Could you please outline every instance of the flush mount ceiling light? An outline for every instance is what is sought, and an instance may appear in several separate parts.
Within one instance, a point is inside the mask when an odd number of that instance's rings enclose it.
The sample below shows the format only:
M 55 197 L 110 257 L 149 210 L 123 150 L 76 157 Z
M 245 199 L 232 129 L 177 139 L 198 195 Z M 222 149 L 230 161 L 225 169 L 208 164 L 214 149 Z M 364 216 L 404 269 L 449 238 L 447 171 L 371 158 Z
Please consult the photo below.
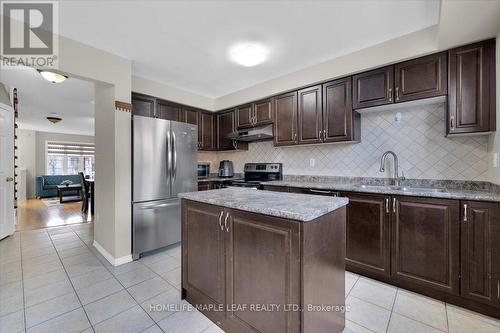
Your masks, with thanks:
M 55 114 L 51 114 L 45 118 L 47 119 L 47 120 L 54 124 L 55 124 L 61 121 L 62 119 L 59 115 Z
M 242 44 L 237 45 L 231 49 L 230 54 L 231 59 L 237 63 L 244 66 L 249 67 L 257 65 L 261 63 L 266 59 L 267 55 L 267 50 L 263 47 L 259 45 L 250 43 Z
M 42 77 L 46 79 L 48 81 L 54 83 L 60 83 L 64 82 L 67 78 L 67 76 L 60 74 L 48 71 L 42 70 L 38 70 L 38 71 Z

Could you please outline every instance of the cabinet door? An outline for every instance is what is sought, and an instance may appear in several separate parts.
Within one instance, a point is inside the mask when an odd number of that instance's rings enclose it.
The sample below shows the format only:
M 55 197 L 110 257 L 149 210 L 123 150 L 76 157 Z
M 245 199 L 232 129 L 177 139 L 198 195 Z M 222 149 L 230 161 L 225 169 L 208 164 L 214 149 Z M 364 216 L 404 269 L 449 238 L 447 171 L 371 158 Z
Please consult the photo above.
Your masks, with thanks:
M 462 296 L 473 300 L 495 306 L 499 304 L 499 282 L 500 258 L 499 254 L 500 234 L 499 235 L 500 215 L 499 204 L 495 203 L 488 203 L 469 201 L 462 202 L 461 231 L 461 292 Z
M 205 191 L 210 189 L 210 183 L 208 182 L 198 182 L 198 191 Z
M 353 108 L 356 109 L 384 105 L 393 103 L 393 84 L 394 86 L 393 78 L 394 66 L 388 66 L 367 72 L 358 74 L 353 76 Z
M 272 123 L 273 118 L 273 114 L 272 105 L 273 107 L 272 99 L 266 99 L 254 103 L 254 115 L 255 121 L 254 125 L 257 126 L 268 124 Z
M 274 102 L 274 146 L 294 145 L 298 143 L 297 126 L 297 92 L 292 92 L 275 97 Z
M 240 128 L 249 127 L 253 126 L 253 108 L 252 104 L 248 104 L 246 105 L 240 106 L 236 108 L 237 122 L 237 127 Z
M 390 276 L 390 196 L 379 195 L 350 193 L 346 195 L 349 199 L 349 204 L 347 208 L 346 243 L 346 265 L 347 269 L 362 273 L 372 273 L 378 276 Z
M 155 117 L 157 118 L 175 121 L 179 121 L 181 118 L 182 106 L 164 101 L 157 100 L 156 110 Z
M 182 282 L 182 288 L 186 290 L 186 298 L 192 305 L 225 305 L 225 232 L 221 228 L 224 209 L 222 207 L 183 200 L 182 231 L 182 259 L 183 263 Z M 203 312 L 212 319 L 221 320 L 225 313 L 215 311 L 209 314 Z
M 132 95 L 132 113 L 133 115 L 149 117 L 154 117 L 155 113 L 155 99 L 150 97 L 143 96 L 137 95 L 133 94 L 135 95 Z
M 402 102 L 443 95 L 447 95 L 447 52 L 442 52 L 404 62 L 395 65 L 395 102 Z
M 198 110 L 187 107 L 184 107 L 182 111 L 183 115 L 181 120 L 184 122 L 195 125 L 198 125 L 199 119 L 198 112 L 199 114 Z
M 359 132 L 359 114 L 353 111 L 352 106 L 351 90 L 352 91 L 351 77 L 333 81 L 323 85 L 323 142 L 353 141 L 357 137 Z
M 316 86 L 304 89 L 298 91 L 298 120 L 299 128 L 298 135 L 300 144 L 305 144 L 318 143 L 322 141 L 322 132 L 323 128 L 322 123 L 322 96 L 321 85 Z
M 459 294 L 459 202 L 455 200 L 432 199 L 426 198 L 404 197 L 393 197 L 395 203 L 392 224 L 393 228 L 392 275 L 397 281 L 410 283 L 429 290 L 435 290 L 455 294 Z
M 227 150 L 234 149 L 233 140 L 227 138 L 226 136 L 231 133 L 235 131 L 235 111 L 228 111 L 230 112 L 225 112 L 217 114 L 217 150 Z
M 227 285 L 226 293 L 227 297 L 226 303 L 228 307 L 245 304 L 262 304 L 266 305 L 277 304 L 281 305 L 280 310 L 267 312 L 251 311 L 251 309 L 237 309 L 228 312 L 228 332 L 297 332 L 299 320 L 299 313 L 290 311 L 282 311 L 285 304 L 300 304 L 299 229 L 299 223 L 272 217 L 234 210 L 230 210 L 230 219 L 227 231 L 227 273 L 226 277 Z
M 215 150 L 215 116 L 213 113 L 201 112 L 199 114 L 198 133 L 198 137 L 200 146 L 200 150 L 210 151 L 211 150 Z
M 495 96 L 495 40 L 489 40 L 449 50 L 449 76 L 448 121 L 448 134 L 482 132 L 495 131 L 495 120 L 496 107 Z

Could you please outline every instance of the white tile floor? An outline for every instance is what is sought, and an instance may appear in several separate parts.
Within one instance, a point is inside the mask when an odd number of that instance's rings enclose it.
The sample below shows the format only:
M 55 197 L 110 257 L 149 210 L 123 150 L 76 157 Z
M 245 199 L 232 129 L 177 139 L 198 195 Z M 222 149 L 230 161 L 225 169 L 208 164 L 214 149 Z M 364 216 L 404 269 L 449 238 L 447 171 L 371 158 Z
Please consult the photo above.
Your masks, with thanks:
M 176 247 L 145 257 L 138 261 L 117 267 L 112 266 L 92 247 L 93 224 L 82 224 L 34 231 L 22 232 L 0 242 L 0 333 L 35 332 L 149 332 L 216 333 L 222 331 L 198 311 L 151 311 L 150 304 L 182 304 L 180 298 L 180 247 Z M 462 333 L 500 333 L 500 321 L 420 295 L 347 272 L 346 277 L 346 302 L 351 308 L 346 314 L 346 333 L 370 332 L 433 333 L 445 332 Z

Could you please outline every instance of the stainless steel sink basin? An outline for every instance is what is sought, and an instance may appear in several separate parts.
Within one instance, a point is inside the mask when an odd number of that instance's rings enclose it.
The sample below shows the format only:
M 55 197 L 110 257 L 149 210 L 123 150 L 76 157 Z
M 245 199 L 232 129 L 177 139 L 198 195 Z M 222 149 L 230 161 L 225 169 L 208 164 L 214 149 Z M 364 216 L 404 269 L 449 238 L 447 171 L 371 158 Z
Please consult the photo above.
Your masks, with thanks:
M 358 184 L 360 185 L 354 185 L 355 188 L 357 188 L 376 191 L 392 191 L 415 192 L 424 192 L 441 193 L 445 193 L 446 191 L 445 189 L 439 188 L 416 187 L 403 186 L 387 185 L 364 185 Z

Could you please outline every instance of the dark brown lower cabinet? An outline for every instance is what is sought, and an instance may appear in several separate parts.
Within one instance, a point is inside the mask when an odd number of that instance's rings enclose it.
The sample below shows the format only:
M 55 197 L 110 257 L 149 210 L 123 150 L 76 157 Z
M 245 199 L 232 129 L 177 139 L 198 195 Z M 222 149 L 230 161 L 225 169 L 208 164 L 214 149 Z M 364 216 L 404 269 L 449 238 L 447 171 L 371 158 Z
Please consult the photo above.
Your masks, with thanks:
M 491 316 L 500 318 L 500 203 L 403 196 L 391 196 L 362 193 L 348 192 L 339 194 L 348 198 L 346 236 L 346 269 L 373 278 Z M 307 188 L 265 185 L 266 190 L 287 189 L 291 192 L 307 193 Z
M 210 182 L 198 182 L 198 191 L 203 191 L 210 190 Z
M 500 306 L 500 213 L 499 204 L 470 201 L 462 201 L 461 232 L 461 295 L 466 298 L 489 305 Z
M 221 207 L 191 202 L 187 205 L 183 205 L 182 216 L 182 253 L 182 278 L 183 288 L 189 289 L 188 300 L 193 304 L 201 304 L 215 308 L 224 307 L 225 301 L 225 267 L 226 251 L 225 246 L 226 232 L 220 228 L 220 222 L 223 212 Z M 225 318 L 225 311 L 212 311 L 212 319 L 219 325 Z
M 390 276 L 390 235 L 391 231 L 390 224 L 390 196 L 380 195 L 351 193 L 346 195 L 349 199 L 349 203 L 347 211 L 346 242 L 346 268 L 353 271 L 361 274 L 366 273 L 371 273 L 377 276 Z
M 394 280 L 410 283 L 429 289 L 459 295 L 459 268 L 460 263 L 459 248 L 460 244 L 459 225 L 459 202 L 455 200 L 434 199 L 398 196 L 393 198 L 393 211 L 394 217 L 392 223 L 393 228 L 392 237 L 392 276 Z
M 345 206 L 307 223 L 184 200 L 182 200 L 182 295 L 190 303 L 199 307 L 204 314 L 228 333 L 237 332 L 284 332 L 342 332 L 344 327 L 344 311 L 313 311 L 309 305 L 345 305 Z

